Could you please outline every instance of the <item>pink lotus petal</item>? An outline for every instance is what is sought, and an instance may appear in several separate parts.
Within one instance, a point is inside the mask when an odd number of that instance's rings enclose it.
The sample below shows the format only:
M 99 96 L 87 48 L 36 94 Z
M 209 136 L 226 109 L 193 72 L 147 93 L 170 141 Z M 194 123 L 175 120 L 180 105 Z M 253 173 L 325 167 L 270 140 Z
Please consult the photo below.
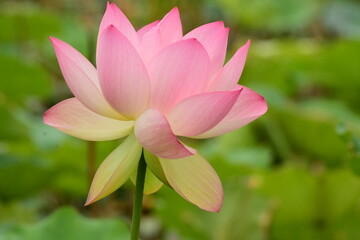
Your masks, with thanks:
M 171 109 L 171 107 L 181 100 L 189 96 L 200 93 L 204 90 L 206 82 L 207 71 L 209 63 L 209 57 L 203 46 L 195 39 L 187 39 L 175 43 L 161 50 L 151 61 L 149 67 L 149 72 L 151 77 L 152 93 L 151 106 L 155 108 L 160 109 L 165 112 Z
M 114 3 L 109 3 L 108 1 L 106 11 L 103 17 L 100 25 L 99 32 L 98 36 L 101 37 L 102 33 L 108 26 L 112 25 L 116 27 L 132 44 L 133 46 L 137 46 L 139 43 L 139 38 L 134 28 L 130 22 L 124 14 Z
M 132 132 L 121 144 L 121 145 L 114 150 L 102 163 L 98 169 L 96 173 L 92 182 L 87 200 L 85 206 L 90 204 L 105 197 L 110 194 L 116 190 L 127 181 L 136 168 L 141 155 L 142 147 L 136 140 Z
M 137 138 L 143 147 L 151 153 L 161 157 L 168 158 L 172 159 L 185 157 L 193 154 L 185 147 L 179 141 L 176 136 L 172 132 L 168 122 L 165 117 L 162 113 L 154 109 L 148 109 L 137 119 L 134 130 Z
M 160 30 L 163 45 L 165 46 L 175 42 L 181 40 L 183 36 L 182 31 L 182 27 L 179 10 L 175 7 L 160 21 L 158 25 Z
M 251 122 L 264 114 L 267 110 L 267 104 L 264 98 L 260 95 L 253 91 L 248 88 L 238 85 L 236 89 L 244 88 L 233 107 L 225 118 L 213 128 L 208 131 L 192 138 L 208 138 L 220 135 L 237 129 Z
M 174 8 L 160 21 L 156 21 L 150 24 L 139 30 L 139 34 L 141 34 L 141 43 L 139 47 L 139 51 L 146 65 L 152 58 L 153 58 L 155 54 L 165 47 L 169 45 L 182 39 L 182 29 L 179 11 L 178 12 L 178 8 Z
M 156 20 L 158 21 L 155 21 L 147 25 L 146 25 L 137 31 L 138 37 L 139 35 L 140 40 L 142 40 L 143 36 L 152 29 L 157 26 L 160 21 L 161 20 Z
M 158 53 L 162 46 L 161 47 L 162 42 L 160 32 L 158 27 L 153 27 L 153 28 L 143 35 L 143 37 L 138 49 L 139 52 L 145 64 L 148 64 L 153 57 Z
M 236 101 L 242 89 L 232 91 L 204 93 L 187 98 L 175 105 L 168 115 L 168 120 L 174 133 L 177 135 L 186 136 L 193 136 L 198 135 L 210 129 L 220 122 L 228 113 L 231 109 Z
M 248 40 L 246 44 L 239 49 L 235 54 L 223 68 L 214 81 L 212 85 L 209 90 L 216 91 L 225 91 L 227 90 L 234 89 L 236 86 L 242 73 L 245 63 L 248 51 L 250 44 L 250 40 Z
M 112 109 L 103 96 L 100 89 L 96 70 L 92 64 L 80 53 L 75 49 L 66 43 L 56 38 L 50 37 L 62 72 L 68 86 L 76 98 L 88 108 L 97 113 L 107 117 L 122 119 L 123 117 Z
M 188 201 L 194 204 L 200 208 L 212 212 L 219 212 L 223 202 L 223 190 L 221 182 L 217 174 L 210 164 L 199 154 L 179 159 L 165 159 L 159 158 L 160 163 L 167 180 L 171 187 L 179 194 Z
M 96 141 L 103 141 L 117 139 L 121 138 L 129 134 L 133 127 L 134 123 L 133 121 L 121 121 L 101 116 L 91 111 L 84 106 L 75 98 L 70 98 L 59 103 L 44 113 L 44 123 L 72 136 L 85 140 Z
M 131 118 L 135 118 L 147 108 L 150 96 L 150 80 L 145 66 L 138 53 L 125 36 L 120 33 L 115 27 L 111 25 L 104 30 L 99 40 L 97 52 L 97 60 L 98 72 L 101 88 L 105 97 L 112 107 L 125 116 Z
M 214 22 L 207 24 L 203 25 L 193 30 L 184 36 L 184 39 L 195 38 L 200 41 L 200 42 L 205 48 L 209 54 L 211 62 L 210 67 L 209 78 L 213 77 L 213 76 L 219 72 L 223 65 L 226 54 L 227 42 L 228 38 L 229 28 L 224 28 L 223 22 Z

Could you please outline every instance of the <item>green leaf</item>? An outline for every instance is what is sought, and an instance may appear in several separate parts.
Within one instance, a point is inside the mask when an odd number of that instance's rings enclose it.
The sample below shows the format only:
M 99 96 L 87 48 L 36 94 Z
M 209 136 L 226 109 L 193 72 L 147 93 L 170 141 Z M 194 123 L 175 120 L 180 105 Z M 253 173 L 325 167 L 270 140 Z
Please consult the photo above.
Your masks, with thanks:
M 193 205 L 187 202 L 181 200 L 179 195 L 174 193 L 168 188 L 161 189 L 158 195 L 156 208 L 157 214 L 163 221 L 167 229 L 175 229 L 179 239 L 197 240 L 201 239 L 212 240 L 217 240 L 221 239 L 226 240 L 238 239 L 255 240 L 264 240 L 262 232 L 262 220 L 267 214 L 271 214 L 268 210 L 268 202 L 263 196 L 252 189 L 247 182 L 244 177 L 237 177 L 227 181 L 224 187 L 225 195 L 224 204 L 222 210 L 218 213 L 210 213 L 197 208 Z
M 220 8 L 226 14 L 234 21 L 236 21 L 240 24 L 252 29 L 260 30 L 264 32 L 279 32 L 300 30 L 309 25 L 316 14 L 316 10 L 318 6 L 318 1 L 308 0 L 299 1 L 295 0 L 252 0 L 254 1 L 240 0 L 236 1 L 232 0 L 216 0 L 216 2 Z
M 342 36 L 355 39 L 360 39 L 360 27 L 359 29 L 360 23 L 360 3 L 353 1 L 331 1 L 325 9 L 324 18 L 325 26 Z
M 349 161 L 349 164 L 350 168 L 354 174 L 357 174 L 355 175 L 360 176 L 360 156 L 354 156 L 356 157 L 352 157 Z
M 51 175 L 49 166 L 35 158 L 17 156 L 15 155 L 4 154 L 0 154 L 0 179 L 3 181 L 0 181 L 0 193 L 1 199 L 9 199 L 13 198 L 26 197 L 32 194 L 36 193 L 47 185 Z
M 5 4 L 1 10 L 0 19 L 0 24 L 2 27 L 0 31 L 0 42 L 10 42 L 29 40 L 34 40 L 43 41 L 49 35 L 60 30 L 61 23 L 62 19 L 53 12 L 46 10 L 39 9 L 35 5 L 31 4 L 21 4 L 21 6 L 14 4 Z
M 6 66 L 2 68 L 2 78 L 7 80 L 0 81 L 0 87 L 1 91 L 6 97 L 13 101 L 24 102 L 22 101 L 26 100 L 31 97 L 42 98 L 48 97 L 51 92 L 51 85 L 50 78 L 43 68 L 35 64 L 26 62 L 22 59 L 20 60 L 13 57 L 0 56 L 0 66 Z
M 0 105 L 0 124 L 1 126 L 5 126 L 7 127 L 2 127 L 0 128 L 0 132 L 1 140 L 7 140 L 20 141 L 18 140 L 24 138 L 24 131 L 27 131 L 26 130 L 25 126 L 15 119 L 15 118 L 9 108 L 1 105 L 1 102 Z
M 82 216 L 73 209 L 68 207 L 65 207 L 55 212 L 50 216 L 44 219 L 38 223 L 33 225 L 19 225 L 10 229 L 0 229 L 0 236 L 5 236 L 4 239 L 19 240 L 95 240 L 129 239 L 129 233 L 126 224 L 118 220 L 104 219 L 91 219 Z

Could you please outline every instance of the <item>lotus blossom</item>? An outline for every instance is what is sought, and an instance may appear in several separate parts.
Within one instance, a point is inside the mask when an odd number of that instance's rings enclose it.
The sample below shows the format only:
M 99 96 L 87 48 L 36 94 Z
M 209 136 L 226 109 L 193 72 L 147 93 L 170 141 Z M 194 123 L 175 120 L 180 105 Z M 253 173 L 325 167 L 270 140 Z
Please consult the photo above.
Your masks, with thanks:
M 136 31 L 130 22 L 115 4 L 108 3 L 106 11 L 101 22 L 98 37 L 96 59 L 96 68 L 80 53 L 68 44 L 50 36 L 63 76 L 75 97 L 62 101 L 48 110 L 44 115 L 45 123 L 65 133 L 78 138 L 91 141 L 104 141 L 125 138 L 122 142 L 102 163 L 98 169 L 91 185 L 86 205 L 105 197 L 116 190 L 130 178 L 134 180 L 140 156 L 144 152 L 147 168 L 144 193 L 149 194 L 157 191 L 164 184 L 173 189 L 185 199 L 203 209 L 215 212 L 220 210 L 223 200 L 223 191 L 221 181 L 212 166 L 196 151 L 179 140 L 178 136 L 199 139 L 214 137 L 237 129 L 247 124 L 264 114 L 268 107 L 263 97 L 248 88 L 237 84 L 244 66 L 250 42 L 241 47 L 224 66 L 229 29 L 220 21 L 202 25 L 183 36 L 178 8 L 174 8 L 160 21 L 153 22 Z

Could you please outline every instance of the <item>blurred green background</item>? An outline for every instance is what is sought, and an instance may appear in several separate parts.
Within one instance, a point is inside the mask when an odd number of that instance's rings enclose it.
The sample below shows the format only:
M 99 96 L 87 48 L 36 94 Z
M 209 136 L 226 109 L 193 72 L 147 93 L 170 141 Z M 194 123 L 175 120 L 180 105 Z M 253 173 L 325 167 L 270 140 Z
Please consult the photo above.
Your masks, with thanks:
M 153 195 L 145 197 L 142 230 L 143 240 L 305 240 L 360 240 L 360 2 L 355 0 L 171 0 L 120 0 L 114 2 L 125 12 L 136 28 L 160 18 L 174 6 L 180 7 L 185 32 L 211 21 L 224 20 L 226 26 L 231 27 L 228 51 L 228 58 L 250 38 L 252 42 L 246 66 L 240 83 L 253 89 L 265 96 L 269 105 L 268 113 L 253 123 L 239 130 L 217 138 L 194 143 L 219 173 L 225 190 L 225 201 L 221 213 L 207 213 L 188 203 L 167 187 Z M 133 186 L 129 183 L 107 198 L 89 207 L 83 207 L 89 186 L 89 179 L 94 169 L 86 163 L 95 146 L 97 166 L 118 142 L 88 143 L 68 136 L 42 124 L 42 114 L 46 109 L 71 95 L 61 75 L 54 52 L 47 38 L 50 35 L 66 41 L 93 60 L 98 26 L 106 5 L 104 0 L 43 0 L 21 1 L 1 0 L 0 6 L 0 240 L 100 240 L 127 239 L 132 202 Z

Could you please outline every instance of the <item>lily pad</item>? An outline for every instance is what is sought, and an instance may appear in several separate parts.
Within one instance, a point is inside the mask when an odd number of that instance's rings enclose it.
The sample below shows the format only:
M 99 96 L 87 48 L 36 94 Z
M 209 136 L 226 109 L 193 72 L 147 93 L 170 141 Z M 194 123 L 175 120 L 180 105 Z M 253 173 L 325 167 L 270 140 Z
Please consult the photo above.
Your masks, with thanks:
M 130 239 L 130 236 L 126 224 L 122 221 L 111 219 L 95 219 L 87 218 L 81 215 L 75 210 L 69 207 L 64 207 L 38 223 L 31 225 L 18 225 L 15 227 L 3 229 L 0 228 L 0 240 L 6 239 L 17 240 L 95 240 Z

